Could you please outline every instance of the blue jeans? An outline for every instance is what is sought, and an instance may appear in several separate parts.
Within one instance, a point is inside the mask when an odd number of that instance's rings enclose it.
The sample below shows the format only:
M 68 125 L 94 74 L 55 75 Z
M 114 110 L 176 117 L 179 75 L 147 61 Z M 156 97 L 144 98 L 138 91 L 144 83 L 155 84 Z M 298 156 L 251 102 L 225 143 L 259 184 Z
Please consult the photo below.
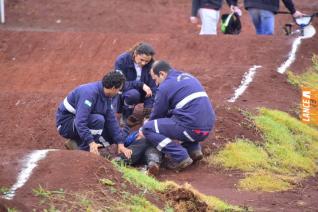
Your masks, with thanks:
M 275 16 L 273 12 L 266 10 L 253 8 L 249 8 L 248 11 L 253 23 L 256 30 L 256 34 L 261 35 L 272 35 L 274 34 L 275 24 Z

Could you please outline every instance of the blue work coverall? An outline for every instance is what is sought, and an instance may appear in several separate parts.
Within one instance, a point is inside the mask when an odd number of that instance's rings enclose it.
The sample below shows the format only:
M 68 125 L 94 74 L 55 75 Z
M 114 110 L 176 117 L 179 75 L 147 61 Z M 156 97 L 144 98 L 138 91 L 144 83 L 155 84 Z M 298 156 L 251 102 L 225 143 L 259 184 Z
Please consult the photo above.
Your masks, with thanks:
M 82 151 L 83 150 L 89 151 L 89 144 L 94 141 L 97 143 L 105 144 L 120 143 L 124 143 L 124 135 L 116 119 L 112 106 L 112 98 L 105 95 L 103 86 L 101 81 L 91 83 L 82 85 L 76 88 L 68 94 L 68 95 L 60 104 L 56 113 L 56 126 L 60 135 L 68 139 L 72 139 L 76 141 Z
M 199 142 L 205 140 L 214 126 L 215 120 L 215 114 L 210 99 L 199 81 L 192 75 L 171 69 L 166 78 L 158 87 L 153 110 L 151 114 L 150 119 L 143 127 L 143 133 L 147 140 L 150 142 L 160 151 L 177 162 L 180 162 L 188 158 L 192 151 L 201 150 Z M 175 141 L 172 140 L 175 139 L 181 141 L 181 145 Z
M 137 81 L 137 71 L 136 71 L 132 54 L 130 52 L 126 52 L 118 56 L 115 63 L 115 70 L 119 70 L 125 75 L 126 79 L 126 83 L 122 94 L 117 96 L 115 102 L 114 106 L 116 111 L 123 114 L 124 117 L 126 118 L 133 113 L 134 108 L 136 104 L 140 103 L 144 103 L 144 108 L 153 108 L 154 98 L 156 91 L 157 87 L 154 81 L 151 77 L 150 72 L 152 61 L 144 66 L 142 67 L 140 79 Z M 143 90 L 143 85 L 146 84 L 152 91 L 153 95 L 149 97 L 145 97 L 146 93 Z

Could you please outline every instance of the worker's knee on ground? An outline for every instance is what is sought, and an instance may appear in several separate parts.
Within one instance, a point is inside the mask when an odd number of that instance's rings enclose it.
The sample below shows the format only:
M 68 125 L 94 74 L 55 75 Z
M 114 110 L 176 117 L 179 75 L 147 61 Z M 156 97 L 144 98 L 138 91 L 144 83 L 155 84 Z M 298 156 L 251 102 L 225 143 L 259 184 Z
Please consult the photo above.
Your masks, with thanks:
M 155 148 L 153 147 L 148 147 L 145 152 L 145 155 L 147 163 L 149 163 L 151 161 L 155 162 L 159 164 L 162 162 L 162 153 Z
M 97 114 L 91 114 L 89 117 L 89 121 L 88 125 L 90 126 L 87 126 L 91 129 L 103 129 L 105 121 L 105 119 L 103 115 Z
M 134 105 L 139 103 L 140 101 L 141 96 L 139 91 L 135 89 L 131 89 L 124 93 L 123 98 L 124 96 L 124 102 L 128 105 Z

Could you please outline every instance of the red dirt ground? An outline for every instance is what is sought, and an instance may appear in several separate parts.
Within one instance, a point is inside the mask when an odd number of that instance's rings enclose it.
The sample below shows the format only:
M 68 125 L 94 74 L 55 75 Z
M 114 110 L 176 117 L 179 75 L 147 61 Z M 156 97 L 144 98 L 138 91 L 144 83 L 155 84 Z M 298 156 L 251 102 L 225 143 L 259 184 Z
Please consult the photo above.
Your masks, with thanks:
M 244 29 L 239 36 L 197 36 L 199 28 L 189 23 L 191 1 L 185 0 L 107 0 L 76 1 L 62 0 L 51 1 L 37 0 L 13 0 L 6 2 L 6 24 L 0 26 L 0 98 L 1 102 L 0 113 L 1 156 L 0 167 L 0 186 L 9 187 L 14 183 L 20 167 L 19 159 L 32 150 L 53 148 L 64 149 L 63 140 L 55 131 L 55 111 L 59 103 L 69 91 L 79 84 L 98 80 L 112 68 L 116 56 L 140 41 L 150 42 L 157 51 L 156 58 L 169 60 L 174 67 L 190 72 L 199 78 L 206 89 L 216 109 L 218 119 L 214 135 L 205 142 L 205 152 L 215 151 L 226 142 L 236 138 L 249 138 L 256 140 L 261 139 L 254 130 L 248 128 L 240 109 L 255 111 L 257 107 L 263 106 L 287 111 L 294 115 L 299 103 L 300 92 L 286 82 L 286 75 L 277 74 L 276 70 L 288 57 L 293 38 L 284 36 L 280 26 L 291 21 L 290 16 L 277 15 L 276 36 L 255 36 L 248 16 L 245 10 L 242 19 Z M 242 173 L 207 168 L 202 162 L 180 173 L 161 171 L 160 179 L 172 179 L 180 183 L 189 182 L 201 192 L 217 196 L 229 203 L 253 207 L 257 211 L 315 211 L 318 207 L 318 177 L 306 180 L 293 191 L 274 193 L 265 193 L 238 191 L 235 186 Z M 52 153 L 41 163 L 25 186 L 18 191 L 14 201 L 22 203 L 27 207 L 32 209 L 34 200 L 30 195 L 31 189 L 42 183 L 52 188 L 72 189 L 86 191 L 82 183 L 70 184 L 70 179 L 77 182 L 84 178 L 86 173 L 94 172 L 100 160 L 92 155 L 83 157 L 83 153 L 62 151 Z M 297 73 L 303 72 L 311 63 L 312 53 L 318 54 L 318 35 L 312 38 L 304 40 L 297 54 L 297 59 L 290 69 Z M 242 76 L 253 64 L 262 66 L 248 90 L 234 103 L 227 102 L 241 82 Z M 318 2 L 309 0 L 294 0 L 299 10 L 309 13 L 318 12 Z M 68 164 L 70 155 L 77 158 L 77 163 Z M 45 169 L 56 164 L 55 171 Z M 102 164 L 112 170 L 110 165 L 106 163 Z M 313 24 L 318 27 L 318 18 Z

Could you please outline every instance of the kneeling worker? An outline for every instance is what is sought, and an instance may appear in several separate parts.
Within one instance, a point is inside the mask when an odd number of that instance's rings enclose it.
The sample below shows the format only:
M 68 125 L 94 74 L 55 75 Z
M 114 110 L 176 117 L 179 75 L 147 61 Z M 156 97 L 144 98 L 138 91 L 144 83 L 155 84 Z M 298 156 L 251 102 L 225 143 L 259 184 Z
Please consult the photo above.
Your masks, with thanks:
M 165 158 L 169 159 L 170 163 L 167 163 L 168 168 L 179 170 L 184 169 L 195 161 L 203 159 L 203 155 L 201 149 L 200 142 L 206 139 L 214 126 L 215 120 L 215 114 L 209 98 L 200 82 L 192 75 L 175 70 L 166 61 L 156 61 L 153 65 L 151 71 L 152 77 L 159 86 L 156 94 L 154 106 L 148 122 L 144 124 L 142 132 L 148 142 L 152 143 L 158 150 L 165 154 Z M 178 140 L 182 143 L 180 144 L 172 139 Z
M 116 119 L 112 106 L 112 97 L 118 94 L 125 82 L 125 76 L 119 72 L 112 71 L 105 75 L 101 81 L 99 81 L 79 86 L 69 93 L 59 106 L 56 115 L 56 126 L 59 134 L 65 138 L 74 140 L 79 149 L 92 152 L 92 153 L 99 154 L 98 148 L 104 146 L 111 144 L 118 144 L 118 152 L 124 154 L 127 158 L 131 158 L 132 151 L 124 146 L 124 135 Z

